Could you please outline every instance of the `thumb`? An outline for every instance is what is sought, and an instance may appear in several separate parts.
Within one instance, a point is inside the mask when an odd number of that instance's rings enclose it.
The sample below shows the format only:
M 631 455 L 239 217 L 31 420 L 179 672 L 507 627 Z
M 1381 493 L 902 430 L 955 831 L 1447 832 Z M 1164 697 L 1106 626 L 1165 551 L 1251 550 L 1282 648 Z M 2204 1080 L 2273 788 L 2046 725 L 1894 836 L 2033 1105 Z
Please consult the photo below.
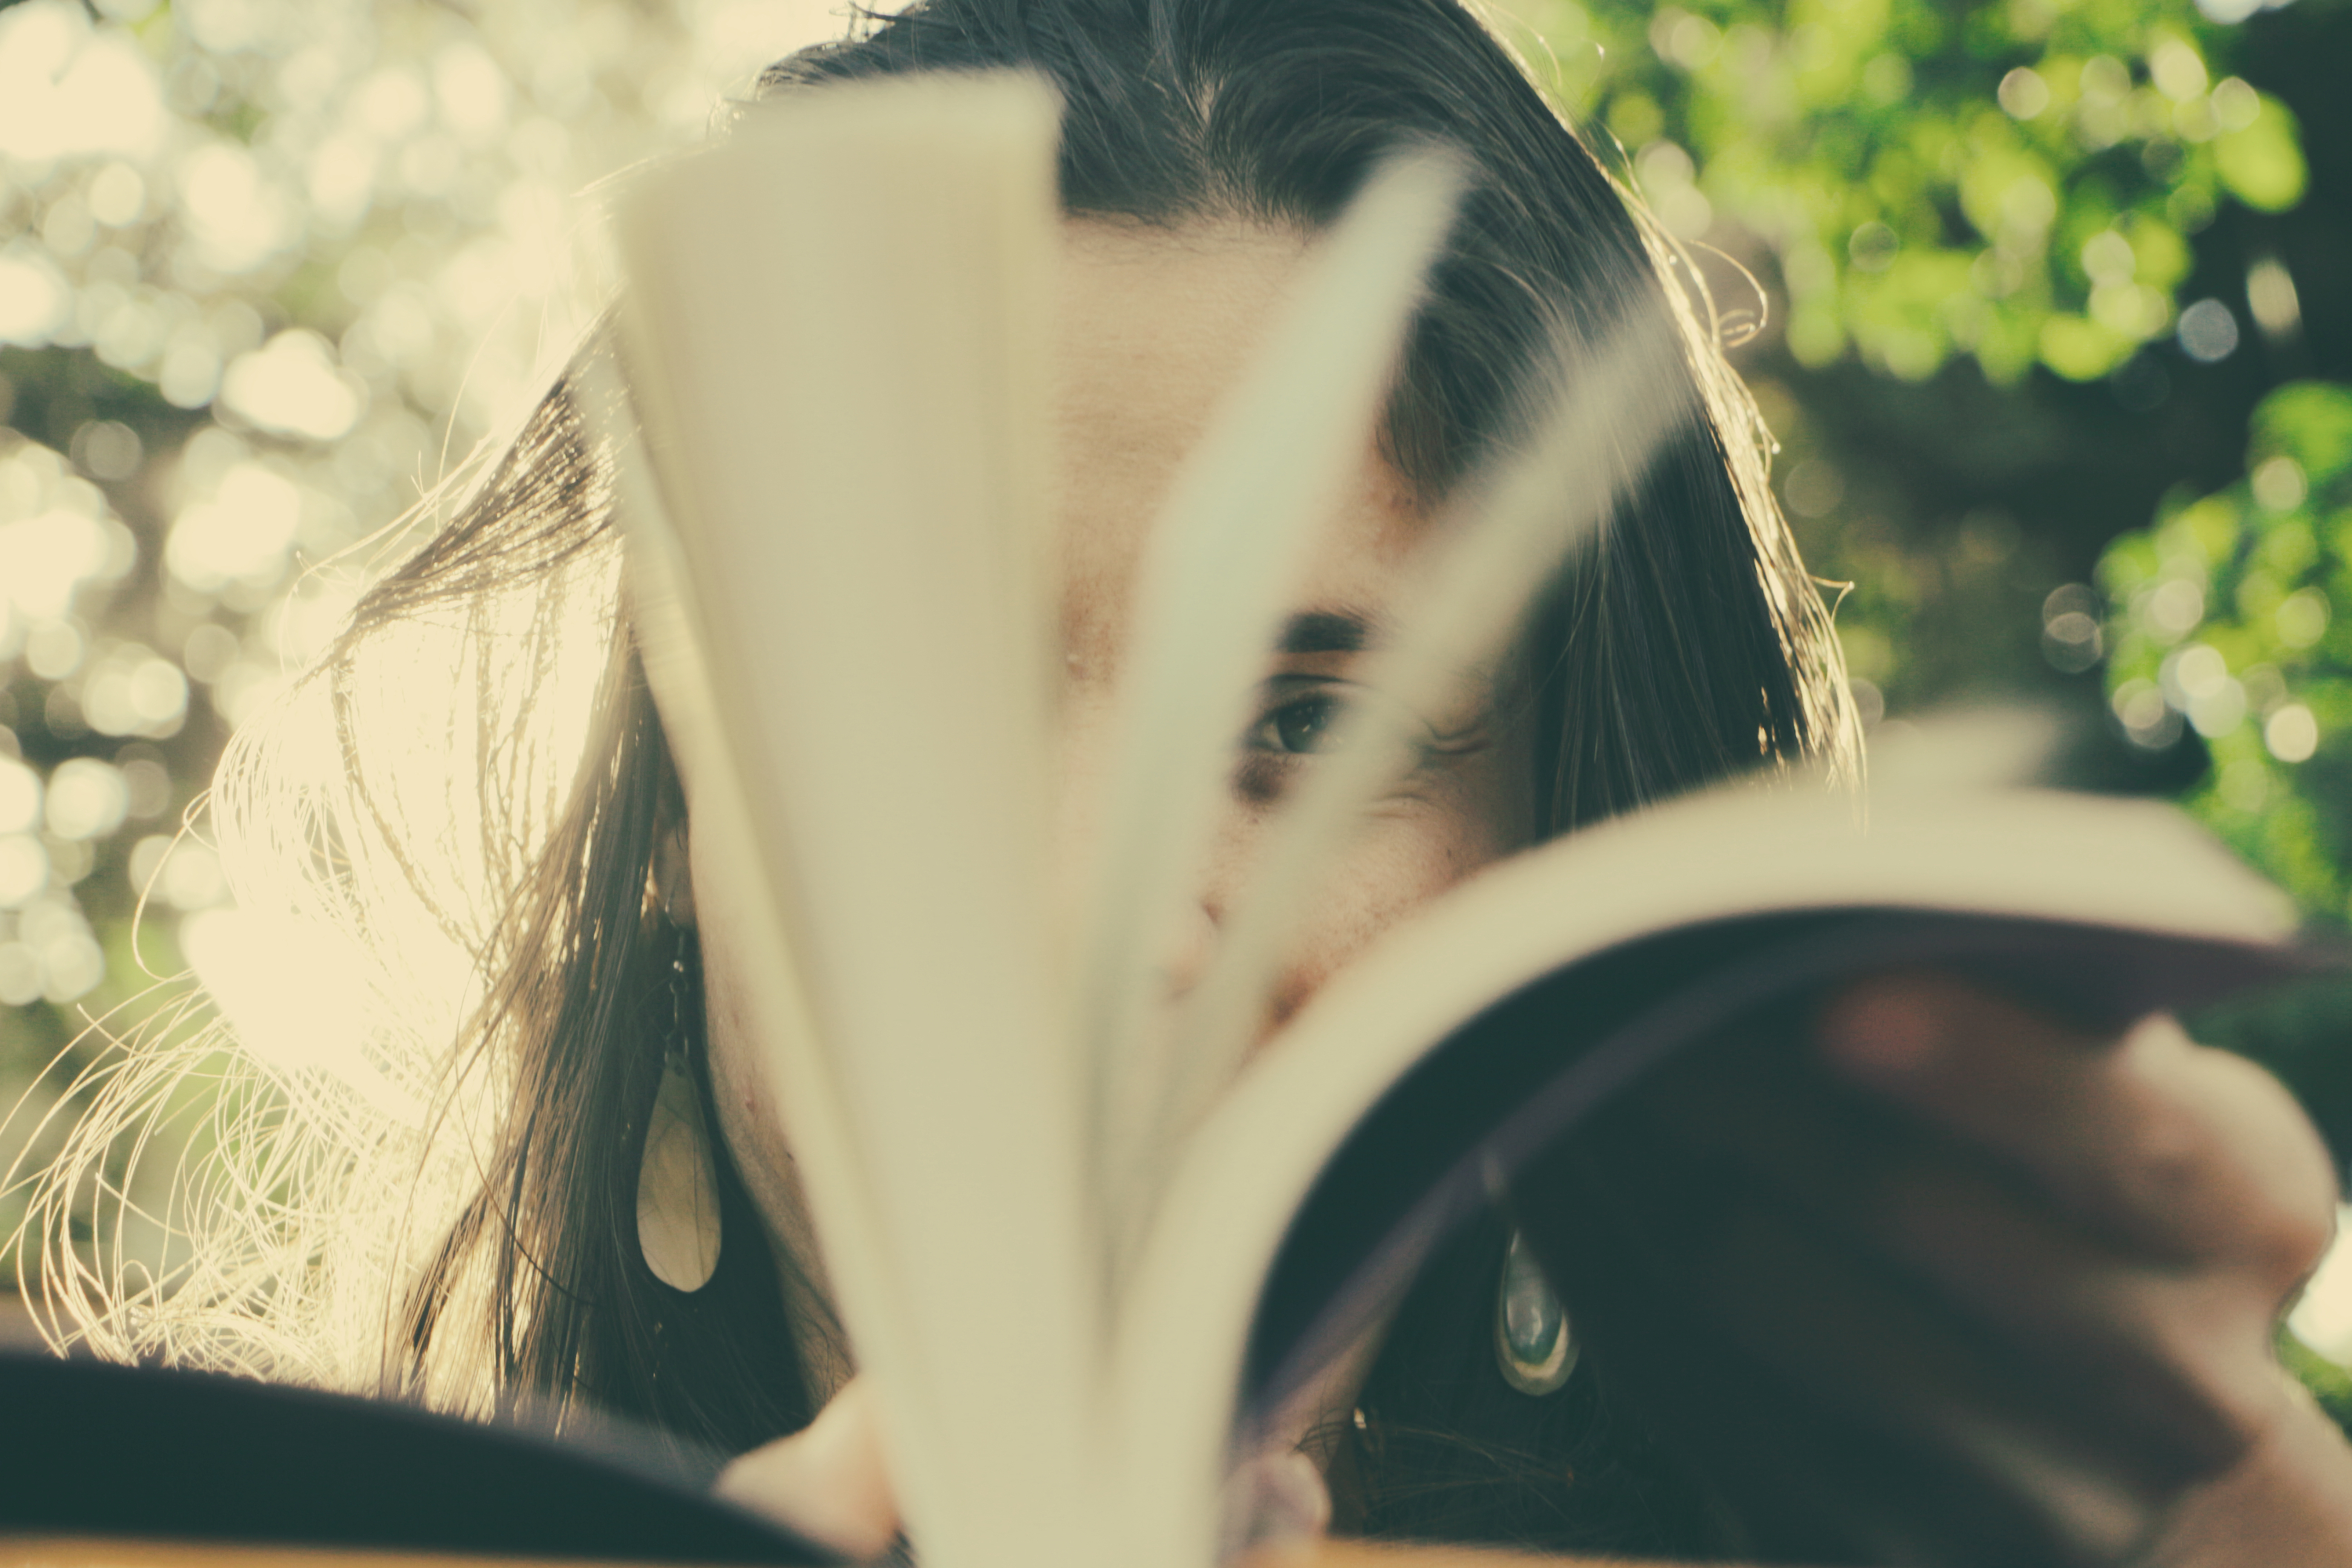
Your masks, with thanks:
M 808 1427 L 739 1456 L 721 1473 L 713 1490 L 723 1499 L 779 1521 L 810 1540 L 858 1562 L 877 1558 L 888 1549 L 899 1531 L 899 1514 L 881 1442 L 878 1405 L 870 1385 L 855 1377 L 828 1403 Z

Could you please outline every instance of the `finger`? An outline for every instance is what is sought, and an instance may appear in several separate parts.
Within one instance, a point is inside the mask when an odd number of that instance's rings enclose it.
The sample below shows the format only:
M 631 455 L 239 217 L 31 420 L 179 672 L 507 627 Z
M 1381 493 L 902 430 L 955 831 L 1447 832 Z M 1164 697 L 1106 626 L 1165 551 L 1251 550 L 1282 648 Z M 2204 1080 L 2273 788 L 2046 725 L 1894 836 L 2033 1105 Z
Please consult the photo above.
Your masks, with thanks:
M 2277 1415 L 2278 1386 L 2271 1343 L 2276 1302 L 2271 1293 L 2237 1270 L 2188 1269 L 2155 1263 L 2084 1237 L 2035 1205 L 2015 1202 L 2000 1184 L 1965 1164 L 1933 1159 L 1890 1176 L 1872 1206 L 1865 1233 L 1897 1266 L 2025 1353 L 2054 1369 L 2067 1391 L 2125 1421 L 2167 1430 L 2210 1433 L 2220 1447 L 2243 1443 Z
M 1319 1538 L 1328 1531 L 1332 1511 L 1330 1494 L 1320 1467 L 1309 1455 L 1294 1447 L 1276 1447 L 1251 1457 L 1231 1473 L 1223 1489 L 1220 1561 L 1230 1560 L 1243 1551 L 1280 1542 L 1301 1542 Z
M 2233 1273 L 2181 1270 L 2094 1237 L 2009 1168 L 1899 1111 L 1805 1079 L 1763 1052 L 1727 1053 L 1715 1062 L 1706 1090 L 1656 1105 L 1643 1158 L 1689 1168 L 1711 1164 L 1711 1216 L 1660 1227 L 1682 1238 L 1683 1264 L 1757 1339 L 1757 1353 L 1791 1368 L 1818 1354 L 1823 1366 L 1805 1376 L 1857 1377 L 1873 1403 L 1928 1405 L 1986 1392 L 1986 1363 L 2028 1373 L 2011 1396 L 2017 1413 L 2039 1407 L 2052 1424 L 2147 1439 L 2208 1465 L 2242 1442 L 2252 1406 L 2273 1392 L 2266 1354 L 2270 1303 Z M 1940 1363 L 1928 1347 L 1946 1340 L 1967 1349 Z M 1821 1323 L 1858 1320 L 1822 1340 Z M 1660 1184 L 1640 1181 L 1645 1207 Z
M 871 1389 L 860 1379 L 852 1379 L 806 1428 L 741 1455 L 723 1469 L 714 1489 L 722 1498 L 775 1520 L 813 1541 L 861 1563 L 880 1556 L 895 1541 L 901 1525 L 881 1441 L 877 1406 Z
M 1958 1493 L 2024 1501 L 2076 1555 L 2107 1561 L 2151 1530 L 2161 1506 L 2182 1484 L 2223 1468 L 2243 1450 L 2246 1436 L 2157 1362 L 2146 1384 L 2072 1361 L 2051 1342 L 2024 1350 L 1981 1317 L 1833 1234 L 1752 1194 L 1740 1201 L 1722 1245 L 1699 1261 L 1696 1291 L 1709 1316 L 1798 1402 L 1842 1416 L 1864 1481 L 1878 1468 L 1873 1443 L 1885 1445 L 1894 1479 L 1906 1468 L 1948 1474 Z
M 2007 1364 L 2030 1369 L 2035 1397 L 2071 1420 L 2174 1443 L 2200 1465 L 2224 1458 L 2275 1414 L 2276 1381 L 2268 1346 L 2274 1301 L 2237 1270 L 2182 1269 L 2091 1237 L 1999 1172 L 1924 1140 L 1915 1151 L 1866 1167 L 1794 1164 L 1759 1169 L 1746 1189 L 1718 1268 L 1751 1292 L 1766 1276 L 1769 1288 L 1825 1293 L 1843 1271 L 1880 1276 L 1885 1288 L 1930 1303 Z M 1809 1251 L 1785 1239 L 1799 1228 L 1812 1235 L 1811 1255 L 1832 1248 L 1849 1261 L 1819 1279 L 1800 1266 Z M 1836 1150 L 1835 1126 L 1822 1126 L 1811 1141 L 1813 1150 Z M 1758 1236 L 1778 1237 L 1790 1250 L 1778 1256 Z
M 1802 1072 L 1775 1071 L 1773 1057 L 1754 1051 L 1718 1063 L 1708 1093 L 1685 1096 L 1673 1109 L 1674 1133 L 1738 1162 L 1727 1188 L 1822 1231 L 1858 1257 L 1874 1259 L 1985 1330 L 2009 1354 L 2041 1364 L 2050 1395 L 2136 1427 L 2188 1434 L 2202 1447 L 2225 1448 L 2275 1415 L 2276 1381 L 2268 1345 L 2277 1299 L 2263 1282 L 2236 1268 L 2183 1268 L 2094 1233 L 2009 1165 L 1901 1110 L 1811 1083 Z
M 2180 1262 L 2231 1259 L 2252 1268 L 2283 1296 L 2313 1268 L 2331 1232 L 2336 1182 L 2326 1152 L 2303 1114 L 2274 1079 L 2244 1059 L 2194 1045 L 2168 1018 L 2150 1018 L 2112 1043 L 2074 1032 L 2042 1015 L 1947 975 L 1894 974 L 1859 984 L 1830 1001 L 1815 1026 L 1819 1053 L 1833 1070 L 2000 1159 L 2041 1186 L 2062 1209 L 2123 1245 Z
M 1513 1187 L 1514 1212 L 1561 1289 L 1588 1352 L 1618 1388 L 1724 1486 L 1774 1561 L 2053 1563 L 2092 1561 L 2137 1535 L 2172 1489 L 2212 1462 L 2201 1444 L 2103 1421 L 2078 1403 L 2056 1398 L 2040 1372 L 1929 1292 L 1909 1289 L 1874 1259 L 1768 1207 L 1728 1162 L 1695 1159 L 1652 1118 L 1614 1115 L 1542 1155 Z

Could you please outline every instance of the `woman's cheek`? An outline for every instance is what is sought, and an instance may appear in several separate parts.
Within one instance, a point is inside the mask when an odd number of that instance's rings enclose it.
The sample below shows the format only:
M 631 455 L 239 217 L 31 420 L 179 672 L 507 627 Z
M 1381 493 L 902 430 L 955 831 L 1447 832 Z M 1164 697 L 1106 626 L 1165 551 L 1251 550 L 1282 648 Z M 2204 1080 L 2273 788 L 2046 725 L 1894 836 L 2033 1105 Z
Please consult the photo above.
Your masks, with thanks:
M 1268 1027 L 1280 1028 L 1328 983 L 1391 927 L 1473 873 L 1519 847 L 1521 837 L 1505 830 L 1506 816 L 1460 809 L 1453 801 L 1415 802 L 1375 821 L 1361 837 L 1354 852 L 1333 870 L 1327 884 L 1328 896 L 1317 899 L 1311 921 L 1304 925 L 1272 999 Z

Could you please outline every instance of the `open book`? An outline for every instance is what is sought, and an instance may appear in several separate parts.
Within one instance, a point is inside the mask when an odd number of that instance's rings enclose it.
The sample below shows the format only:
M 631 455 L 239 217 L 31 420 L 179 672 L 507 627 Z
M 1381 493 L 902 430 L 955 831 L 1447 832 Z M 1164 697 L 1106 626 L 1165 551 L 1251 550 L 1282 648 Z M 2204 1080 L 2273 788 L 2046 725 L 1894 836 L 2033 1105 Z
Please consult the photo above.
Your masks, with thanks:
M 1538 1253 L 1561 1245 L 1528 1176 L 1564 1133 L 1677 1050 L 1869 969 L 1920 962 L 1963 969 L 2106 1022 L 2293 970 L 2288 905 L 2165 808 L 1935 781 L 1855 794 L 1795 775 L 1736 785 L 1575 835 L 1482 873 L 1390 934 L 1269 1041 L 1257 1037 L 1282 931 L 1410 742 L 1368 710 L 1284 816 L 1279 841 L 1172 1024 L 1153 1016 L 1154 973 L 1313 527 L 1364 444 L 1460 178 L 1442 153 L 1395 160 L 1319 246 L 1310 280 L 1192 457 L 1150 539 L 1087 894 L 1074 913 L 1048 878 L 1055 688 L 1052 399 L 1055 104 L 1031 82 L 970 79 L 837 89 L 753 114 L 723 148 L 651 173 L 624 209 L 624 355 L 588 398 L 615 456 L 638 636 L 702 833 L 722 835 L 722 886 L 697 885 L 698 915 L 755 957 L 749 1003 L 860 1363 L 880 1386 L 908 1530 L 926 1564 L 1209 1565 L 1217 1557 L 1220 1487 L 1237 1444 L 1368 1329 L 1433 1244 L 1503 1194 Z M 1513 637 L 1539 586 L 1601 548 L 1600 521 L 1662 433 L 1691 415 L 1642 372 L 1672 344 L 1636 334 L 1587 350 L 1529 453 L 1486 481 L 1370 684 L 1425 692 Z M 2084 1561 L 2105 1549 L 2084 1521 L 2001 1519 L 1968 1510 L 2015 1561 Z M 1771 1482 L 1833 1511 L 1863 1481 Z M 1968 1521 L 1910 1561 L 1969 1561 Z M 1880 1520 L 1847 1538 L 1860 1551 L 1899 1542 L 1905 1527 Z M 1865 1458 L 1867 1433 L 1822 1448 Z

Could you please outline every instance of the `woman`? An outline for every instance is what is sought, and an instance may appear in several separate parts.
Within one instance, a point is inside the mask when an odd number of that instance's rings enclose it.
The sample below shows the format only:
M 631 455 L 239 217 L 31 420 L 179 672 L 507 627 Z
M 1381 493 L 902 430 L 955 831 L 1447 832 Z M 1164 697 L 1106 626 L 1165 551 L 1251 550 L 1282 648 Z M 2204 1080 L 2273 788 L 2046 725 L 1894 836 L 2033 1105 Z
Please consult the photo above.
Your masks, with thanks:
M 1118 664 L 1129 567 L 1171 472 L 1287 286 L 1301 254 L 1385 152 L 1423 139 L 1460 148 L 1476 173 L 1358 487 L 1333 522 L 1264 712 L 1244 739 L 1197 924 L 1203 947 L 1383 617 L 1405 552 L 1456 483 L 1521 435 L 1553 342 L 1643 316 L 1677 321 L 1706 418 L 1672 440 L 1615 519 L 1604 560 L 1556 596 L 1522 656 L 1496 677 L 1357 848 L 1299 942 L 1276 1005 L 1289 1008 L 1407 909 L 1511 848 L 1764 762 L 1850 763 L 1856 742 L 1828 622 L 1771 500 L 1753 410 L 1692 315 L 1674 259 L 1496 43 L 1454 0 L 937 0 L 771 69 L 763 97 L 896 72 L 1018 67 L 1043 72 L 1064 97 L 1066 564 L 1071 795 L 1083 798 L 1097 700 Z M 215 1249 L 179 1293 L 89 1315 L 120 1352 L 155 1347 L 486 1412 L 549 1397 L 635 1415 L 730 1454 L 803 1430 L 853 1374 L 772 1109 L 730 1004 L 738 956 L 692 917 L 693 780 L 677 778 L 618 616 L 608 488 L 564 383 L 434 539 L 378 584 L 307 690 L 333 706 L 342 753 L 288 816 L 261 737 L 233 761 L 219 800 L 225 837 L 300 855 L 327 843 L 342 868 L 303 896 L 363 929 L 393 904 L 446 931 L 481 976 L 458 1052 L 409 1072 L 387 1055 L 379 1100 L 411 1093 L 430 1113 L 369 1123 L 350 1097 L 305 1107 L 343 1140 L 313 1165 L 278 1163 L 246 1209 L 245 1251 Z M 2067 1346 L 2169 1396 L 2200 1485 L 2170 1544 L 2227 1553 L 2250 1509 L 2284 1531 L 2267 1561 L 2352 1561 L 2352 1462 L 2268 1364 L 2269 1324 L 2325 1238 L 2330 1180 L 2307 1131 L 2265 1079 L 2154 1028 L 2097 1043 L 1954 983 L 1914 975 L 1874 983 L 1836 1002 L 1811 1030 L 1819 1060 L 1893 1123 L 1933 1130 L 1936 1158 L 1853 1174 L 1902 1201 L 1866 1216 L 1962 1310 L 2033 1343 Z M 1586 1367 L 1558 1389 L 1511 1378 L 1491 1332 L 1507 1237 L 1498 1225 L 1433 1262 L 1334 1421 L 1304 1436 L 1316 1466 L 1286 1510 L 1362 1532 L 1693 1558 L 1765 1549 Z M 640 1154 L 670 1045 L 719 1126 L 717 1267 L 656 1278 L 635 1225 Z M 854 1395 L 807 1437 L 739 1466 L 732 1485 L 852 1543 L 887 1540 L 892 1510 Z M 438 637 L 457 669 L 458 732 L 436 781 L 386 763 L 382 679 Z M 567 708 L 554 675 L 582 628 L 621 630 L 593 699 Z M 543 710 L 585 725 L 587 766 L 565 775 Z M 373 1201 L 395 1225 L 351 1223 Z

